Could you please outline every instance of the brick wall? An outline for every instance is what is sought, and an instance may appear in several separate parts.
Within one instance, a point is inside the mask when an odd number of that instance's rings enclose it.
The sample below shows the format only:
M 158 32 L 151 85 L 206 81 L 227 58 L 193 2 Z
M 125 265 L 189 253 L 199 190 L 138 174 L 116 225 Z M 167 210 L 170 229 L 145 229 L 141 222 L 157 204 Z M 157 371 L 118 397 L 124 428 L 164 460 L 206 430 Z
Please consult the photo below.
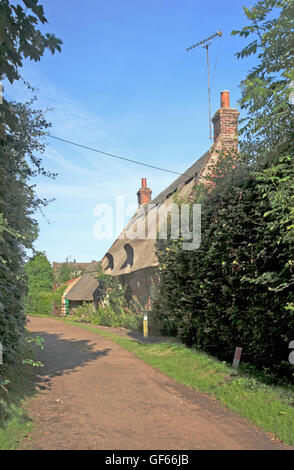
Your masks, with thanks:
M 143 308 L 149 308 L 151 299 L 150 298 L 150 294 L 152 283 L 152 278 L 154 274 L 154 267 L 149 267 L 144 269 L 136 271 L 126 275 L 121 276 L 122 282 L 127 284 L 131 297 L 135 296 L 139 301 Z
M 238 147 L 238 138 L 237 134 L 238 130 L 238 121 L 239 113 L 237 109 L 231 108 L 220 108 L 215 114 L 212 119 L 214 126 L 214 141 L 216 142 L 219 137 L 221 138 L 222 142 L 227 144 L 225 145 L 229 147 L 228 150 L 233 150 L 237 151 Z

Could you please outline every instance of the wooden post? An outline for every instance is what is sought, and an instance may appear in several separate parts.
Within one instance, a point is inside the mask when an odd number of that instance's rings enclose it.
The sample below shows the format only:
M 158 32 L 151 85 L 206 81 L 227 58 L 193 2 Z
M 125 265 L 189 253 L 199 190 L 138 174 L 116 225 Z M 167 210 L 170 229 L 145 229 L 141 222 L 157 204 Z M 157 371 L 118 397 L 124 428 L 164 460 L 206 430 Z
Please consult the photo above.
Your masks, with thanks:
M 239 366 L 239 363 L 241 358 L 242 348 L 240 347 L 236 347 L 232 367 L 237 370 Z

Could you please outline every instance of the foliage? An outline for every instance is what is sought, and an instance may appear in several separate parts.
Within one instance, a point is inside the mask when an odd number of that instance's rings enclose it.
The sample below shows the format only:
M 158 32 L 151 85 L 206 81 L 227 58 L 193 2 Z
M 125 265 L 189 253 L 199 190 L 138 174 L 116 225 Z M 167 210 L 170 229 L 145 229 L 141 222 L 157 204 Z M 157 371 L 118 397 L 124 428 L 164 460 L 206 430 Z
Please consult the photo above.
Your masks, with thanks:
M 28 283 L 29 293 L 42 290 L 43 291 L 51 291 L 53 286 L 53 270 L 51 265 L 44 252 L 36 252 L 36 254 L 26 263 L 25 267 L 25 271 L 28 279 Z
M 122 327 L 132 329 L 137 329 L 142 319 L 142 314 L 138 310 L 139 304 L 133 305 L 127 301 L 127 287 L 120 283 L 118 279 L 104 273 L 100 263 L 97 263 L 97 273 L 96 277 L 99 282 L 99 303 L 97 308 L 91 303 L 84 302 L 81 306 L 72 309 L 71 314 L 72 317 L 79 320 L 103 326 Z
M 25 339 L 27 343 L 31 346 L 34 344 L 39 347 L 40 347 L 41 350 L 44 350 L 44 338 L 43 338 L 39 336 L 34 336 L 28 335 Z M 23 359 L 22 360 L 22 364 L 26 364 L 31 366 L 34 367 L 42 367 L 45 365 L 41 362 L 36 360 L 33 353 L 32 346 L 29 351 L 30 351 L 30 357 Z
M 0 6 L 0 81 L 7 79 L 11 83 L 21 78 L 19 69 L 22 67 L 24 59 L 39 61 L 47 48 L 53 55 L 56 50 L 61 52 L 61 47 L 62 41 L 53 34 L 48 33 L 44 35 L 37 27 L 40 23 L 43 25 L 47 23 L 42 5 L 38 4 L 38 0 L 22 0 L 22 4 L 13 2 L 8 0 L 2 0 Z M 9 128 L 14 128 L 18 121 L 19 117 L 11 109 L 11 104 L 4 99 L 1 107 L 2 111 L 0 114 L 0 127 Z
M 75 278 L 83 274 L 83 270 L 78 270 L 74 269 L 70 262 L 68 258 L 66 258 L 66 260 L 61 266 L 58 270 L 54 277 L 55 283 L 59 285 L 61 285 L 69 281 L 70 280 Z
M 293 163 L 293 155 L 289 154 L 282 158 L 279 164 L 270 167 L 260 174 L 257 174 L 256 179 L 259 184 L 259 188 L 262 193 L 263 198 L 268 198 L 270 205 L 270 210 L 263 215 L 265 216 L 270 230 L 274 231 L 281 227 L 281 238 L 277 239 L 277 244 L 285 242 L 293 243 L 294 237 L 294 186 Z
M 25 272 L 27 276 L 28 290 L 25 301 L 25 312 L 28 314 L 33 314 L 37 313 L 42 314 L 50 314 L 53 306 L 53 269 L 45 254 L 46 253 L 38 252 L 25 264 Z
M 290 102 L 290 95 L 294 90 L 294 64 L 293 60 L 294 48 L 294 0 L 258 0 L 252 9 L 244 7 L 245 14 L 250 23 L 241 30 L 231 32 L 244 38 L 255 36 L 253 40 L 241 51 L 236 56 L 242 59 L 257 53 L 258 63 L 241 83 L 242 95 L 240 102 L 241 108 L 248 114 L 243 121 L 242 135 L 244 139 L 241 143 L 241 149 L 250 157 L 251 161 L 258 161 L 263 164 L 267 164 L 272 161 L 276 162 L 282 154 L 293 148 L 294 138 L 294 106 Z
M 34 380 L 34 369 L 43 365 L 39 361 L 35 360 L 35 352 L 33 348 L 33 343 L 42 348 L 43 338 L 33 336 L 26 332 L 21 341 L 20 346 L 15 356 L 15 360 L 13 364 L 6 362 L 1 366 L 0 383 L 0 450 L 9 450 L 17 448 L 21 436 L 25 433 L 30 433 L 32 422 L 23 407 L 23 401 L 35 393 Z
M 53 306 L 53 292 L 47 291 L 36 291 L 33 293 L 29 293 L 26 298 L 25 305 L 25 311 L 27 315 L 33 314 L 48 315 L 50 314 Z
M 214 190 L 207 195 L 203 205 L 202 224 L 202 242 L 199 250 L 192 252 L 183 251 L 180 240 L 157 240 L 157 254 L 160 262 L 159 271 L 161 279 L 153 309 L 153 320 L 161 334 L 178 335 L 189 345 L 195 344 L 222 359 L 231 360 L 236 346 L 243 347 L 243 359 L 266 373 L 272 372 L 274 377 L 286 377 L 294 382 L 294 368 L 288 361 L 288 344 L 294 337 L 294 312 L 290 307 L 293 303 L 293 226 L 294 168 L 293 158 L 282 158 L 277 166 L 244 176 L 245 170 L 232 178 L 229 174 L 219 180 Z
M 37 291 L 33 294 L 26 297 L 25 306 L 25 311 L 27 315 L 50 315 L 54 314 L 55 309 L 58 313 L 61 309 L 61 303 L 62 295 L 66 287 L 62 287 L 56 290 L 46 291 Z
M 79 306 L 74 308 L 70 311 L 70 315 L 74 317 L 75 319 L 86 322 L 91 322 L 91 320 L 95 315 L 97 313 L 97 309 L 95 307 L 93 303 L 88 302 L 84 302 Z
M 96 267 L 96 278 L 99 282 L 99 287 L 102 293 L 103 292 L 104 292 L 111 287 L 112 287 L 114 278 L 111 276 L 106 274 L 103 269 L 101 263 L 102 262 L 97 262 Z
M 55 277 L 55 282 L 60 285 L 65 283 L 74 278 L 75 277 L 72 272 L 72 270 L 68 262 L 65 262 L 64 264 L 63 262 Z
M 35 210 L 45 205 L 48 201 L 41 201 L 34 193 L 33 188 L 29 182 L 30 178 L 39 172 L 46 172 L 42 168 L 40 159 L 34 156 L 35 151 L 40 153 L 45 149 L 39 140 L 45 133 L 48 126 L 41 111 L 32 111 L 30 104 L 14 104 L 14 109 L 19 117 L 17 126 L 14 131 L 7 134 L 5 139 L 0 139 L 0 177 L 2 183 L 0 189 L 0 212 L 7 227 L 2 233 L 0 244 L 0 279 L 1 311 L 2 321 L 0 325 L 0 336 L 3 343 L 6 360 L 12 360 L 24 327 L 25 319 L 23 312 L 23 301 L 27 290 L 24 269 L 25 249 L 31 249 L 38 232 L 37 223 L 31 216 Z
M 16 236 L 20 235 L 15 231 L 12 230 L 9 226 L 6 219 L 4 218 L 2 213 L 0 213 L 0 241 L 3 242 L 4 242 L 4 240 L 2 234 L 6 233 L 5 232 L 10 234 L 10 235 L 18 237 Z
M 97 272 L 96 278 L 99 282 L 99 293 L 100 305 L 103 307 L 110 307 L 113 311 L 119 315 L 123 312 L 126 312 L 130 309 L 137 312 L 142 313 L 142 307 L 137 299 L 131 299 L 129 295 L 128 288 L 127 284 L 122 283 L 118 278 L 105 274 L 100 262 L 97 264 L 96 268 Z
M 241 153 L 234 162 L 230 155 L 219 155 L 216 165 L 209 174 L 207 183 L 210 190 L 204 194 L 202 204 L 202 242 L 198 251 L 184 252 L 181 240 L 161 240 L 157 242 L 160 282 L 152 314 L 152 322 L 162 334 L 181 336 L 187 345 L 196 345 L 224 360 L 231 360 L 236 346 L 243 347 L 242 360 L 255 369 L 269 382 L 289 380 L 294 384 L 294 367 L 288 362 L 289 343 L 294 337 L 293 251 L 294 237 L 294 184 L 293 107 L 289 101 L 290 83 L 293 78 L 293 7 L 293 1 L 259 0 L 252 9 L 243 9 L 251 24 L 233 33 L 245 38 L 255 33 L 258 37 L 239 53 L 238 57 L 243 58 L 257 53 L 258 63 L 241 84 L 242 91 L 241 108 L 247 113 L 242 131 Z
M 138 315 L 134 312 L 130 310 L 129 311 L 123 310 L 125 309 L 120 310 L 117 308 L 114 310 L 110 305 L 104 306 L 99 305 L 97 309 L 92 303 L 84 302 L 82 305 L 72 309 L 69 316 L 75 320 L 90 323 L 97 325 L 106 326 L 117 327 L 121 327 L 129 329 L 138 329 L 142 319 L 142 315 Z
M 33 214 L 37 209 L 41 210 L 48 202 L 37 197 L 30 179 L 39 174 L 54 177 L 43 168 L 40 155 L 44 152 L 45 146 L 42 141 L 47 132 L 50 125 L 46 120 L 43 112 L 33 108 L 34 99 L 25 103 L 7 102 L 5 98 L 1 104 L 0 123 L 0 242 L 0 314 L 1 318 L 0 329 L 0 337 L 4 347 L 4 362 L 13 362 L 17 356 L 17 352 L 24 334 L 25 318 L 23 309 L 25 296 L 27 291 L 26 278 L 24 271 L 24 263 L 27 250 L 33 248 L 33 243 L 38 233 L 38 226 Z M 42 6 L 38 4 L 38 0 L 23 0 L 25 10 L 19 3 L 2 0 L 0 6 L 0 80 L 8 79 L 12 83 L 20 78 L 20 70 L 24 58 L 39 60 L 47 48 L 52 51 L 60 50 L 61 41 L 49 34 L 43 35 L 37 28 L 39 23 L 46 23 Z
M 2 0 L 0 7 L 1 29 L 1 35 L 0 54 L 1 58 L 0 65 L 0 77 L 7 77 L 11 83 L 20 78 L 18 68 L 22 66 L 23 59 L 28 58 L 35 61 L 39 61 L 44 53 L 45 49 L 49 49 L 53 55 L 56 50 L 61 50 L 62 41 L 54 36 L 54 34 L 48 34 L 44 35 L 35 27 L 39 22 L 43 24 L 47 23 L 42 5 L 38 4 L 38 0 L 23 0 L 24 7 L 19 4 L 15 5 L 11 2 L 7 0 Z

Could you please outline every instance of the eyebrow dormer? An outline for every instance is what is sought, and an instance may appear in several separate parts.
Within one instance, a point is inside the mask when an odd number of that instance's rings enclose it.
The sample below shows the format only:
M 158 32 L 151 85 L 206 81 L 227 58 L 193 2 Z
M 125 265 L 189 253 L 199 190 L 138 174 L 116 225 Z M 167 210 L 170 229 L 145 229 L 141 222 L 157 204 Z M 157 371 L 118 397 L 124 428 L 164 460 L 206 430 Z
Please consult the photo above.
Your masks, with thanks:
M 124 247 L 126 254 L 126 258 L 121 268 L 122 269 L 133 266 L 134 256 L 134 251 L 133 247 L 129 244 L 125 244 Z
M 112 270 L 114 267 L 114 261 L 113 257 L 110 253 L 106 253 L 105 257 L 106 257 L 108 261 L 108 265 L 106 266 L 105 271 L 109 269 L 110 270 Z

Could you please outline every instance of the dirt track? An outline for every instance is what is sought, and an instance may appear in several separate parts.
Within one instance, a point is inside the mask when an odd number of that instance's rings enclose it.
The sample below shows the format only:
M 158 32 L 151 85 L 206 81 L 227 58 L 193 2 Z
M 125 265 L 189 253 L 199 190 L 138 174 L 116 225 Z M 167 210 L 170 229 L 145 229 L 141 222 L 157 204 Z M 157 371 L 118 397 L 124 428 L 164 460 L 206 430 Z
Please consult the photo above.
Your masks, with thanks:
M 36 422 L 29 447 L 35 449 L 150 449 L 155 450 L 174 449 L 277 449 L 285 447 L 248 424 L 246 420 L 229 411 L 205 395 L 178 384 L 116 344 L 98 335 L 53 319 L 37 318 L 30 318 L 29 329 L 45 339 L 45 350 L 38 353 L 39 358 L 45 366 L 39 369 L 37 382 L 38 394 L 30 400 L 27 408 L 31 416 Z

